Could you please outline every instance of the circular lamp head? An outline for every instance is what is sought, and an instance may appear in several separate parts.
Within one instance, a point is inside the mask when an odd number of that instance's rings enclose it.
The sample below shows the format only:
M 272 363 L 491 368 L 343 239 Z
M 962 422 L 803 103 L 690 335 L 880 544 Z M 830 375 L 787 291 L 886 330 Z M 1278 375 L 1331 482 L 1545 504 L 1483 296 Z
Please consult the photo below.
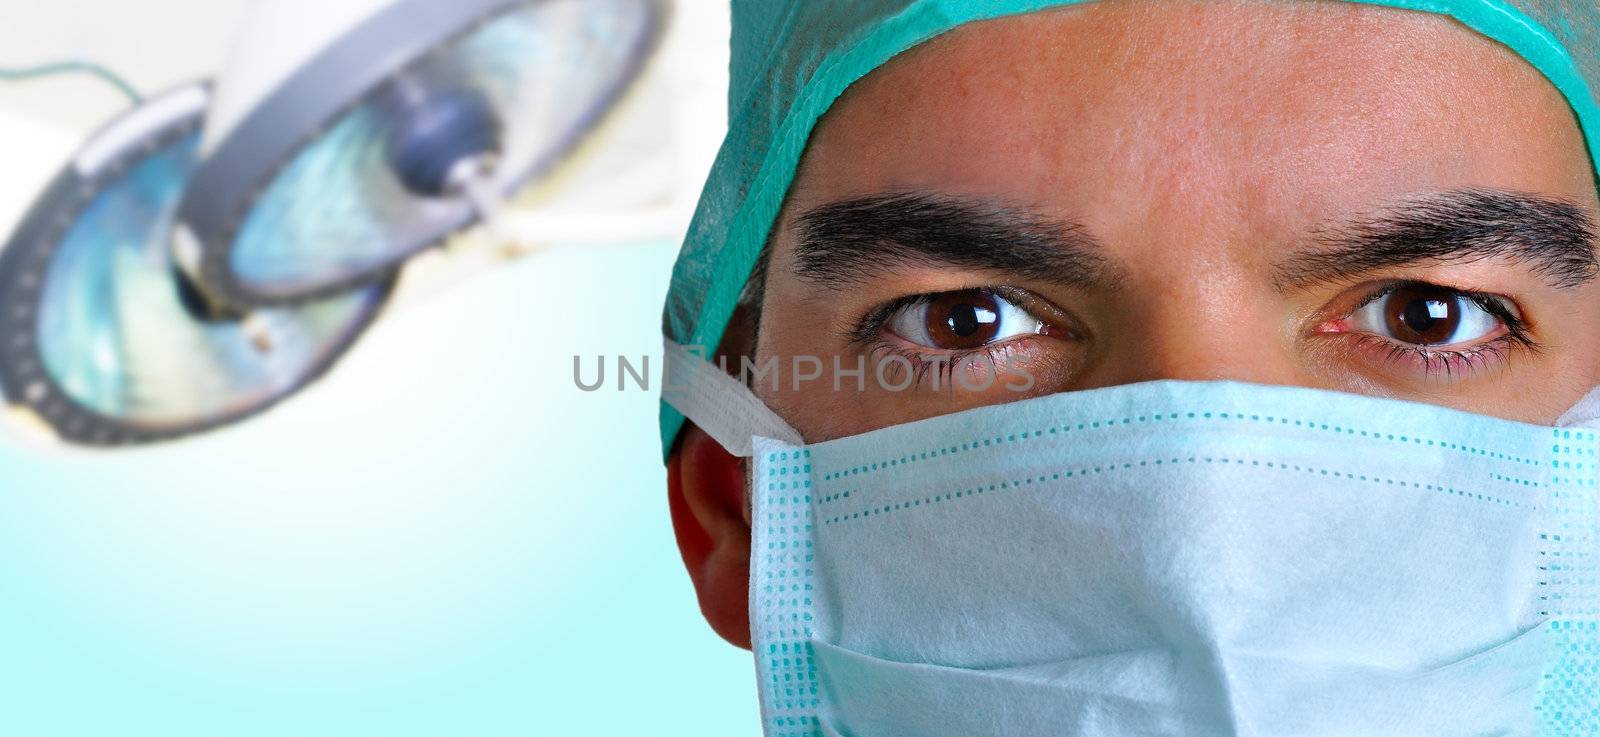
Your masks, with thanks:
M 194 168 L 209 87 L 197 83 L 148 100 L 95 135 L 47 189 L 0 255 L 0 385 L 8 402 L 41 418 L 61 439 L 83 445 L 114 445 L 162 440 L 214 427 L 255 414 L 313 380 L 337 358 L 375 317 L 389 292 L 389 283 L 290 308 L 265 309 L 241 318 L 214 310 L 177 268 L 169 246 L 178 204 Z
M 396 0 L 349 29 L 293 72 L 216 141 L 184 199 L 176 249 L 187 270 L 219 301 L 236 305 L 283 304 L 328 295 L 386 274 L 406 259 L 476 220 L 479 212 L 547 174 L 569 154 L 636 77 L 659 36 L 666 14 L 661 0 Z

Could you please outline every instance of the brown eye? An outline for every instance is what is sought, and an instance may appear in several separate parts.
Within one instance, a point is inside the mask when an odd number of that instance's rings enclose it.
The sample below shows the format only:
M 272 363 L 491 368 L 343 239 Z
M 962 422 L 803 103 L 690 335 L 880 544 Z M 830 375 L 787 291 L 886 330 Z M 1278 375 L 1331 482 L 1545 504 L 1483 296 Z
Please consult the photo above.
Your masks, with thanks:
M 1356 328 L 1402 343 L 1419 346 L 1448 346 L 1485 340 L 1502 327 L 1502 321 L 1470 297 L 1449 288 L 1426 285 L 1406 285 L 1398 287 L 1359 309 L 1349 318 Z
M 1391 334 L 1403 342 L 1425 345 L 1448 345 L 1458 330 L 1463 317 L 1459 297 L 1444 290 L 1424 287 L 1406 287 L 1397 290 L 1387 298 L 1385 318 Z
M 1001 308 L 995 296 L 979 291 L 966 291 L 946 294 L 937 298 L 927 306 L 924 322 L 933 347 L 949 350 L 968 350 L 981 347 L 992 341 L 998 333 Z
M 1045 323 L 1009 301 L 987 290 L 965 290 L 934 295 L 900 309 L 888 322 L 889 329 L 906 340 L 932 350 L 955 351 L 973 350 L 1017 336 L 1047 332 Z

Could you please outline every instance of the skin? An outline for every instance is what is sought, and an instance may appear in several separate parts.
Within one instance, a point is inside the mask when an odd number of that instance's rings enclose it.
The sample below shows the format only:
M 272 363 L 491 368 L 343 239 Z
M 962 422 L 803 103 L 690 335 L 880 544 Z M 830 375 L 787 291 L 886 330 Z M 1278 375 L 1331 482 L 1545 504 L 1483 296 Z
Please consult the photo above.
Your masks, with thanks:
M 835 391 L 829 382 L 756 384 L 757 394 L 812 443 L 961 410 L 1047 394 L 1161 379 L 1230 380 L 1320 388 L 1430 403 L 1548 425 L 1600 381 L 1600 291 L 1594 282 L 1554 286 L 1527 264 L 1506 257 L 1419 262 L 1307 285 L 1283 286 L 1280 267 L 1318 237 L 1426 196 L 1472 188 L 1521 193 L 1571 204 L 1592 217 L 1600 207 L 1584 139 L 1568 106 L 1549 82 L 1514 53 L 1440 16 L 1340 3 L 1109 1 L 966 26 L 908 52 L 853 86 L 817 127 L 771 243 L 770 268 L 758 325 L 736 324 L 723 351 L 764 358 L 809 355 L 872 367 L 897 351 L 930 352 L 890 330 L 863 341 L 851 333 L 872 310 L 907 295 L 1004 286 L 1027 295 L 1027 313 L 1062 330 L 1008 340 L 997 356 L 1027 365 L 1037 381 L 1027 391 L 935 389 Z M 859 280 L 819 280 L 798 274 L 797 245 L 808 213 L 841 200 L 912 191 L 1007 205 L 1075 224 L 1094 238 L 1117 276 L 1110 285 L 1084 289 L 1029 275 L 906 261 Z M 709 623 L 729 641 L 746 647 L 749 531 L 742 465 L 690 426 L 669 461 L 671 499 L 681 547 Z M 1445 371 L 1417 359 L 1401 360 L 1349 318 L 1362 298 L 1399 279 L 1492 294 L 1514 308 L 1535 348 L 1514 344 Z M 956 371 L 991 371 L 1000 358 L 986 354 L 963 363 Z

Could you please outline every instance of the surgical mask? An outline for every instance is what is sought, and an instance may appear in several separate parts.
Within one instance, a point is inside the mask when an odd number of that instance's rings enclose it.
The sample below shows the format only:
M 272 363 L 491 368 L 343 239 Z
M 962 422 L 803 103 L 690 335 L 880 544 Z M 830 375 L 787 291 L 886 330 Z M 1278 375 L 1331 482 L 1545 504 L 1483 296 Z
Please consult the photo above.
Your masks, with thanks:
M 1600 734 L 1600 516 L 1596 485 L 1596 432 L 1582 427 L 1539 427 L 1431 406 L 1291 387 L 1165 381 L 1051 396 L 959 413 L 809 446 L 740 383 L 669 342 L 667 400 L 736 455 L 749 456 L 753 503 L 750 613 L 765 729 L 769 737 L 943 735 L 1539 735 L 1549 737 Z

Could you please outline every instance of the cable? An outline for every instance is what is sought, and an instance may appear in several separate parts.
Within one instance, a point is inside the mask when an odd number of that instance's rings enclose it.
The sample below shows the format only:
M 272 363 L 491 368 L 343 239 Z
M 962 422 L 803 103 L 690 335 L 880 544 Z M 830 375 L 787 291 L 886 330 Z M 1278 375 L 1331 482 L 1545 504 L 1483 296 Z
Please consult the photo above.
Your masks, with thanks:
M 107 67 L 89 61 L 75 60 L 67 60 L 28 67 L 13 68 L 9 67 L 0 67 L 0 80 L 9 81 L 25 81 L 50 76 L 65 74 L 87 74 L 97 77 L 115 88 L 135 105 L 139 104 L 143 99 L 139 92 L 128 82 Z

